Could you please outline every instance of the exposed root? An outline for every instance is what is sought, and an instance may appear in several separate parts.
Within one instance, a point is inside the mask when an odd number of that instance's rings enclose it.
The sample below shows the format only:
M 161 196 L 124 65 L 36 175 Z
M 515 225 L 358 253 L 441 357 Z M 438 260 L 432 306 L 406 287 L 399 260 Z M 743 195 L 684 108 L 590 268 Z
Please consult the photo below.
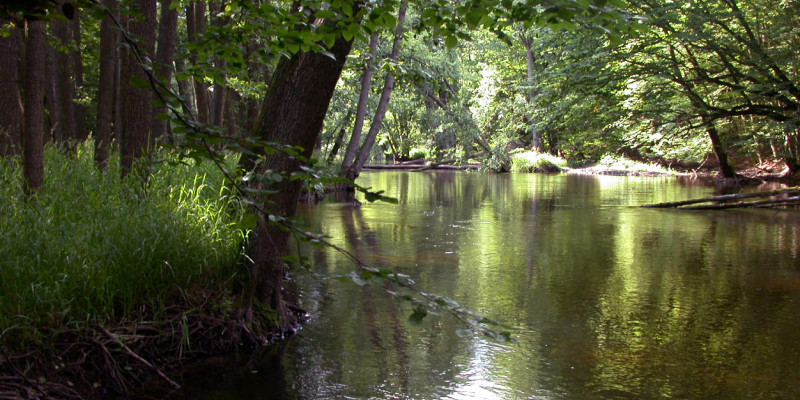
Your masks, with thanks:
M 0 399 L 105 399 L 123 396 L 140 387 L 149 378 L 157 375 L 174 387 L 178 387 L 178 383 L 170 379 L 163 371 L 201 357 L 218 354 L 230 353 L 247 348 L 257 347 L 283 337 L 288 333 L 262 322 L 251 327 L 231 317 L 230 310 L 215 303 L 220 297 L 201 291 L 169 308 L 159 321 L 149 321 L 143 316 L 140 321 L 122 321 L 113 328 L 97 325 L 52 332 L 51 348 L 23 354 L 13 354 L 2 348 L 0 363 Z M 301 310 L 291 310 L 299 315 Z

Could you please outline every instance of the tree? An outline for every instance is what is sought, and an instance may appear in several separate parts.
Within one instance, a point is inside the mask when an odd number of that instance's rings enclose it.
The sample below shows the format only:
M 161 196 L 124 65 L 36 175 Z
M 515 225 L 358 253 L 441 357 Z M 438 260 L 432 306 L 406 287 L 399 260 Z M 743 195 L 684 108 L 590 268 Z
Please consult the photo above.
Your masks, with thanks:
M 126 60 L 130 82 L 122 82 L 123 114 L 123 125 L 120 138 L 120 150 L 122 173 L 123 177 L 132 172 L 136 162 L 146 156 L 150 149 L 152 117 L 152 108 L 151 101 L 153 97 L 151 90 L 140 83 L 148 81 L 149 77 L 143 65 L 146 57 L 151 57 L 154 53 L 156 29 L 156 0 L 139 0 L 131 6 L 135 12 L 130 22 L 129 29 L 130 34 L 136 39 L 135 45 L 127 51 Z M 140 171 L 146 177 L 146 171 Z
M 119 52 L 117 48 L 117 31 L 114 26 L 113 18 L 117 18 L 117 0 L 105 0 L 103 4 L 111 15 L 105 15 L 101 22 L 100 37 L 100 58 L 97 106 L 97 125 L 94 132 L 95 144 L 95 162 L 100 170 L 106 170 L 110 156 L 112 127 L 116 96 L 115 95 L 118 90 L 116 77 L 119 73 Z
M 44 131 L 44 86 L 45 60 L 47 48 L 46 22 L 33 15 L 24 17 L 27 30 L 26 50 L 25 105 L 23 151 L 23 165 L 26 187 L 30 190 L 36 190 L 41 187 L 44 181 L 44 147 L 43 143 Z
M 22 102 L 19 89 L 20 76 L 19 63 L 23 42 L 22 31 L 10 21 L 0 19 L 0 25 L 5 26 L 10 32 L 7 37 L 0 36 L 0 54 L 4 54 L 0 61 L 0 86 L 6 88 L 0 92 L 0 156 L 20 154 L 22 145 Z

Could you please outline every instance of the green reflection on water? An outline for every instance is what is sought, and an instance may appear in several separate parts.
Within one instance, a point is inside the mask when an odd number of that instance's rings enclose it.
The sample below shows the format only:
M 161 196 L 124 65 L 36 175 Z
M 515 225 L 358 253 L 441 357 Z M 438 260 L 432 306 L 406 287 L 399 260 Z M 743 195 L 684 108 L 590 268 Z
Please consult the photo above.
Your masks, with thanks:
M 719 211 L 707 212 L 643 209 L 637 205 L 712 195 L 709 188 L 669 178 L 641 178 L 556 175 L 380 172 L 364 174 L 359 183 L 400 199 L 400 205 L 366 203 L 360 207 L 333 202 L 300 209 L 300 220 L 372 265 L 389 267 L 410 274 L 422 289 L 458 299 L 464 305 L 515 326 L 516 344 L 496 343 L 481 337 L 462 338 L 454 334 L 460 325 L 447 315 L 427 317 L 419 327 L 406 323 L 410 310 L 395 302 L 381 287 L 365 287 L 300 275 L 301 304 L 314 319 L 289 344 L 283 364 L 270 373 L 285 376 L 285 391 L 276 398 L 299 399 L 373 398 L 378 399 L 667 399 L 800 399 L 800 317 L 800 213 L 780 211 Z M 346 273 L 354 267 L 334 251 L 311 248 L 313 268 L 326 274 Z M 263 398 L 249 394 L 275 390 L 274 385 L 259 389 L 257 380 L 249 379 L 247 384 L 224 389 L 229 398 Z
M 434 398 L 438 397 L 545 398 L 792 398 L 800 395 L 793 382 L 799 381 L 800 342 L 797 338 L 800 282 L 797 259 L 800 216 L 791 212 L 694 212 L 642 209 L 630 206 L 709 195 L 711 190 L 701 186 L 684 186 L 674 179 L 545 175 L 504 175 L 382 172 L 366 174 L 360 183 L 399 198 L 401 205 L 367 204 L 357 208 L 334 203 L 305 211 L 304 218 L 371 263 L 395 268 L 411 274 L 422 288 L 459 299 L 463 304 L 519 327 L 517 345 L 496 344 L 480 338 L 461 339 L 452 333 L 459 326 L 446 317 L 427 319 L 425 327 L 409 327 L 404 323 L 407 313 L 377 289 L 328 288 L 330 298 L 318 309 L 318 322 L 308 328 L 309 351 L 335 359 L 344 351 L 357 355 L 322 362 L 324 369 L 339 369 L 340 375 L 322 385 L 343 384 L 338 394 L 360 397 Z M 317 266 L 333 273 L 352 268 L 336 255 L 326 251 Z

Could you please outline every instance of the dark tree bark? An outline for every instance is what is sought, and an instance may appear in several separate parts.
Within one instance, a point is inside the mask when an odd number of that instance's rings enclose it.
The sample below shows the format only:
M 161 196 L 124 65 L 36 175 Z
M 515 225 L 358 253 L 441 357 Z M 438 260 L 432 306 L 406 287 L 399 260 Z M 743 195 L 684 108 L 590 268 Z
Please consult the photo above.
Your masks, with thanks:
M 23 155 L 23 169 L 27 190 L 35 190 L 40 188 L 44 180 L 44 157 L 43 153 L 44 119 L 45 62 L 47 50 L 46 24 L 43 20 L 26 19 L 27 31 L 25 101 Z
M 56 141 L 70 149 L 74 149 L 74 143 L 77 139 L 77 128 L 75 116 L 74 97 L 74 84 L 71 69 L 71 60 L 68 48 L 71 43 L 71 35 L 69 23 L 65 21 L 55 19 L 51 21 L 52 32 L 57 45 L 54 50 L 55 88 L 54 106 L 58 110 L 54 119 L 54 136 Z
M 332 96 L 347 57 L 352 47 L 352 42 L 339 38 L 329 50 L 336 60 L 322 54 L 301 52 L 280 61 L 273 76 L 262 105 L 259 121 L 254 135 L 264 142 L 275 142 L 290 146 L 301 146 L 303 156 L 310 156 L 319 134 Z M 284 256 L 288 245 L 289 233 L 262 217 L 250 239 L 246 264 L 248 276 L 241 293 L 241 310 L 243 318 L 252 321 L 254 317 L 253 304 L 258 300 L 276 309 L 285 329 L 289 329 L 296 319 L 283 300 L 282 287 L 285 273 Z M 278 216 L 294 216 L 303 182 L 289 179 L 284 179 L 269 186 L 277 192 L 262 195 L 255 201 L 266 214 Z M 281 171 L 287 173 L 298 171 L 301 164 L 297 158 L 278 152 L 268 157 L 257 167 L 261 170 Z M 247 171 L 255 164 L 256 156 L 243 156 L 241 164 Z M 255 189 L 267 189 L 262 186 Z
M 342 164 L 341 171 L 346 175 L 348 171 L 353 168 L 353 163 L 357 156 L 359 146 L 361 142 L 361 138 L 364 121 L 366 115 L 369 97 L 371 90 L 376 61 L 379 36 L 378 32 L 374 32 L 370 37 L 369 46 L 369 58 L 363 74 L 361 78 L 361 88 L 353 130 Z
M 95 162 L 99 169 L 104 171 L 107 167 L 110 156 L 110 147 L 112 135 L 112 125 L 115 105 L 116 79 L 118 64 L 117 31 L 111 18 L 107 16 L 102 20 L 100 34 L 101 38 L 100 61 L 100 72 L 97 105 L 97 125 L 95 131 Z M 116 17 L 117 13 L 116 0 L 104 0 L 104 4 Z
M 360 173 L 369 156 L 377 136 L 382 127 L 383 122 L 395 83 L 395 76 L 390 70 L 387 74 L 386 79 L 375 115 L 373 119 L 368 133 L 351 168 L 347 170 L 345 176 L 350 179 L 354 180 Z M 397 19 L 398 23 L 395 34 L 395 38 L 390 56 L 390 60 L 394 63 L 398 61 L 404 33 L 404 24 L 407 6 L 407 2 L 403 2 L 399 10 Z
M 221 76 L 216 77 L 213 86 L 213 99 L 211 108 L 211 124 L 221 127 L 225 125 L 225 110 L 229 97 L 229 91 L 226 84 L 226 75 L 224 72 L 227 67 L 226 61 L 221 58 L 214 59 L 214 67 Z M 217 16 L 221 5 L 217 4 L 209 4 L 210 10 L 212 17 L 212 25 L 218 28 L 224 27 L 229 23 L 229 19 Z
M 85 121 L 86 111 L 85 106 L 75 101 L 83 87 L 84 83 L 83 76 L 83 60 L 81 52 L 81 46 L 82 42 L 81 33 L 81 13 L 76 9 L 72 20 L 70 37 L 74 42 L 75 47 L 72 48 L 70 54 L 70 70 L 73 78 L 72 81 L 73 108 L 75 125 L 75 139 L 78 141 L 85 141 L 88 137 L 88 132 Z
M 22 55 L 22 46 L 23 40 L 22 31 L 16 27 L 12 29 L 9 37 L 0 37 L 0 84 L 0 106 L 0 156 L 6 156 L 19 154 L 22 148 L 22 126 L 23 110 L 19 88 L 20 77 L 19 60 Z M 0 24 L 5 25 L 8 21 L 0 19 Z
M 178 18 L 178 10 L 170 7 L 173 0 L 159 0 L 160 6 L 160 16 L 158 32 L 158 40 L 156 54 L 156 63 L 154 67 L 155 74 L 164 85 L 169 88 L 171 84 L 174 69 L 173 65 L 176 49 Z M 168 133 L 168 122 L 160 118 L 159 115 L 167 113 L 167 109 L 166 105 L 154 106 L 152 126 L 152 139 L 157 140 Z
M 149 150 L 152 119 L 152 90 L 148 88 L 133 88 L 129 82 L 123 81 L 123 95 L 125 102 L 123 109 L 123 128 L 120 139 L 120 148 L 122 176 L 126 176 L 132 171 L 135 162 L 146 156 Z M 136 11 L 141 15 L 136 18 L 131 18 L 129 29 L 130 34 L 137 39 L 136 51 L 142 60 L 151 57 L 154 52 L 156 28 L 157 9 L 155 0 L 138 0 L 135 5 Z M 126 76 L 135 77 L 147 82 L 148 77 L 135 52 L 129 49 L 127 56 L 128 71 Z M 141 171 L 145 180 L 147 175 L 146 171 Z

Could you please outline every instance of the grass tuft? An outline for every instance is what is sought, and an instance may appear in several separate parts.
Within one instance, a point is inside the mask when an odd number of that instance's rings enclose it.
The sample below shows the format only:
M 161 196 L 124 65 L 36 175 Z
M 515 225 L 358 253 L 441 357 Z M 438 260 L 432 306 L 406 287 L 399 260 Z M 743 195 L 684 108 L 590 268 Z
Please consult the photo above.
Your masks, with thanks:
M 632 160 L 620 155 L 609 155 L 607 154 L 600 159 L 596 166 L 599 167 L 611 170 L 616 170 L 632 172 L 647 173 L 670 174 L 674 174 L 675 171 L 654 163 L 645 163 Z
M 180 295 L 190 287 L 211 288 L 225 283 L 233 277 L 245 234 L 237 225 L 243 209 L 224 187 L 221 173 L 208 163 L 198 166 L 161 164 L 155 167 L 147 185 L 132 181 L 120 182 L 118 165 L 103 174 L 93 165 L 91 143 L 79 147 L 78 155 L 66 155 L 52 146 L 46 149 L 46 182 L 34 199 L 28 199 L 23 195 L 21 169 L 18 159 L 0 160 L 0 272 L 0 334 L 33 339 L 40 330 L 56 329 L 77 323 L 105 323 L 158 315 L 170 298 Z
M 529 151 L 522 151 L 512 152 L 511 157 L 511 172 L 560 172 L 566 169 L 567 165 L 567 161 L 559 157 L 547 153 L 543 153 L 527 150 Z

